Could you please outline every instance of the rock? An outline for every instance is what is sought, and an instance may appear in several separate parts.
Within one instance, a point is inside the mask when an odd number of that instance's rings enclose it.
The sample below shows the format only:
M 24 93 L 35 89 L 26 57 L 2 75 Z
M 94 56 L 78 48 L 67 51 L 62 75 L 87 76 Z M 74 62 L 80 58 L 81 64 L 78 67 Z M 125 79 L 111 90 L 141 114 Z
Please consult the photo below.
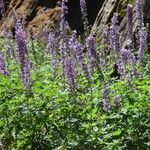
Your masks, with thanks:
M 60 18 L 60 11 L 61 9 L 59 5 L 60 1 L 61 0 L 7 0 L 5 4 L 6 4 L 6 9 L 5 18 L 2 18 L 0 22 L 0 31 L 2 31 L 3 27 L 7 26 L 10 30 L 14 30 L 13 27 L 12 13 L 12 9 L 16 10 L 16 13 L 19 19 L 23 16 L 26 18 L 26 25 L 28 29 L 32 29 L 34 34 L 39 34 L 44 27 L 48 27 L 48 30 L 58 30 Z M 66 16 L 67 22 L 68 20 L 69 25 L 72 30 L 77 30 L 81 35 L 83 32 L 83 25 L 81 13 L 80 8 L 80 0 L 67 0 L 69 1 L 65 4 L 68 6 L 68 13 Z M 94 23 L 96 17 L 102 5 L 105 0 L 96 0 L 92 1 L 90 0 L 86 0 L 87 5 L 88 17 L 89 24 L 92 26 Z
M 6 13 L 5 12 L 5 17 L 1 19 L 0 24 L 0 30 L 2 31 L 3 28 L 6 27 L 11 30 L 13 30 L 13 18 L 12 20 L 13 8 L 16 12 L 17 18 L 20 18 L 25 17 L 26 24 L 25 24 L 29 29 L 31 28 L 35 34 L 39 34 L 43 28 L 47 25 L 48 26 L 50 30 L 54 30 L 57 28 L 59 20 L 60 20 L 60 6 L 57 5 L 58 0 L 10 0 L 12 1 L 8 1 Z

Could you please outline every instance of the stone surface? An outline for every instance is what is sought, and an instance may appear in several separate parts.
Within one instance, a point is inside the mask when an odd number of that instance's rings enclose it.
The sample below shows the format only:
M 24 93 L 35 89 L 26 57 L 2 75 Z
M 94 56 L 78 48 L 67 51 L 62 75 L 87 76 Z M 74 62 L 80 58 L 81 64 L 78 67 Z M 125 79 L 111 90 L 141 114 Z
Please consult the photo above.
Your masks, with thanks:
M 49 26 L 50 30 L 55 30 L 53 29 L 57 28 L 59 20 L 60 20 L 60 8 L 57 4 L 58 0 L 12 0 L 7 2 L 7 9 L 5 15 L 5 17 L 1 19 L 0 23 L 1 29 L 0 28 L 1 32 L 3 27 L 7 27 L 11 30 L 13 30 L 13 22 L 12 15 L 13 9 L 15 10 L 18 18 L 26 17 L 25 18 L 26 22 L 26 26 L 29 28 L 32 28 L 33 32 L 38 34 L 46 25 Z

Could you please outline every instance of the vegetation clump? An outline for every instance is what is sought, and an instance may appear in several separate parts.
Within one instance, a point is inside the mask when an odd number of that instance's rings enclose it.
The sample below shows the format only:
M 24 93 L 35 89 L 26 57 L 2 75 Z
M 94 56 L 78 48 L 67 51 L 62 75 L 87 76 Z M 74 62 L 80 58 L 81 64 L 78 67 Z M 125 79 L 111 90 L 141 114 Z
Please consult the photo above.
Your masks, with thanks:
M 118 13 L 114 14 L 112 19 L 111 26 L 103 30 L 102 43 L 96 42 L 96 36 L 89 33 L 88 20 L 84 18 L 85 35 L 82 37 L 77 35 L 75 30 L 68 34 L 68 27 L 65 18 L 66 9 L 65 4 L 65 0 L 62 0 L 62 10 L 60 26 L 60 32 L 52 33 L 44 32 L 42 39 L 38 39 L 31 36 L 27 37 L 27 31 L 24 27 L 24 19 L 18 20 L 14 14 L 15 35 L 16 39 L 11 38 L 11 34 L 6 31 L 6 37 L 0 40 L 1 47 L 0 58 L 0 149 L 5 150 L 86 150 L 146 150 L 150 148 L 150 122 L 150 58 L 147 49 L 148 42 L 147 39 L 147 30 L 144 26 L 142 9 L 141 4 L 142 0 L 137 0 L 136 7 L 136 14 L 138 26 L 137 31 L 137 38 L 138 48 L 134 48 L 133 33 L 133 6 L 128 4 L 127 15 L 127 43 L 126 47 L 122 47 L 118 27 Z M 80 0 L 83 13 L 86 13 L 85 1 Z

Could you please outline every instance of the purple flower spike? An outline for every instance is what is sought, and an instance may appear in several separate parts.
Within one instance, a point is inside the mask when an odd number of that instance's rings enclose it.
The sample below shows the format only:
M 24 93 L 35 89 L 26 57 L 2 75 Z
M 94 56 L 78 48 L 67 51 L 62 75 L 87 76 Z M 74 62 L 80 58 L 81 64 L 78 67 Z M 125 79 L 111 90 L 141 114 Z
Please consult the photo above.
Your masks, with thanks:
M 71 38 L 70 37 L 69 44 L 69 48 L 73 51 L 74 59 L 75 57 L 77 61 L 75 62 L 78 62 L 79 61 L 84 72 L 89 83 L 91 84 L 92 82 L 91 81 L 91 77 L 89 73 L 87 64 L 84 62 L 86 62 L 84 58 L 83 51 L 83 49 L 81 43 L 78 42 L 80 41 L 78 41 L 76 36 L 76 32 L 74 31 Z
M 73 60 L 73 59 L 68 57 L 66 60 L 65 65 L 65 74 L 67 78 L 67 83 L 68 81 L 69 88 L 72 94 L 73 93 L 74 93 L 76 86 L 76 77 L 75 73 L 76 75 L 75 70 L 75 64 Z
M 89 28 L 88 25 L 89 25 L 87 16 L 87 12 L 86 1 L 84 0 L 80 0 L 80 5 L 82 17 L 84 28 L 85 32 L 89 32 Z
M 143 12 L 143 0 L 137 0 L 136 3 L 136 8 L 135 6 L 136 13 L 136 17 L 139 29 L 143 27 L 144 23 Z
M 64 36 L 65 28 L 67 24 L 66 20 L 65 19 L 65 15 L 67 12 L 67 10 L 65 9 L 67 9 L 65 5 L 65 0 L 62 0 L 61 5 L 61 13 L 60 26 L 60 36 L 63 37 Z
M 105 47 L 103 49 L 104 51 L 108 49 L 108 45 L 110 45 L 109 34 L 109 28 L 105 28 L 102 34 L 102 45 Z
M 118 13 L 115 13 L 112 19 L 112 25 L 110 27 L 110 38 L 111 48 L 118 53 L 120 50 L 120 46 L 119 35 L 119 31 L 117 23 L 118 23 Z
M 128 39 L 130 42 L 131 44 L 133 37 L 133 6 L 130 4 L 128 4 L 127 11 L 127 35 Z
M 48 44 L 46 49 L 46 53 L 49 54 L 53 55 L 55 47 L 55 38 L 54 33 L 49 33 L 48 40 Z
M 86 17 L 87 15 L 87 14 L 86 1 L 84 0 L 80 0 L 80 5 L 81 11 L 83 16 Z
M 5 11 L 5 5 L 4 0 L 0 0 L 0 10 L 2 15 L 4 15 Z
M 107 63 L 107 60 L 106 60 L 108 53 L 109 55 L 110 49 L 110 43 L 109 32 L 109 28 L 105 28 L 102 34 L 102 46 L 103 46 L 100 51 L 99 55 L 100 63 L 102 67 L 103 69 Z
M 4 57 L 1 51 L 0 53 L 0 73 L 6 75 L 10 74 L 9 73 L 7 69 L 6 69 Z
M 131 64 L 134 60 L 132 59 L 134 59 L 131 51 L 127 49 L 121 49 L 120 53 L 122 62 L 125 64 Z
M 130 79 L 131 75 L 138 76 L 139 73 L 138 72 L 136 68 L 136 60 L 134 55 L 130 49 L 121 49 L 120 54 L 120 58 L 117 65 L 118 65 L 118 71 L 121 75 L 123 79 L 124 78 L 125 80 L 125 78 L 129 80 L 129 77 Z M 129 71 L 128 65 L 132 66 L 131 67 L 131 68 Z
M 24 32 L 21 25 L 20 27 L 19 24 L 15 26 L 17 27 L 16 34 L 16 39 L 18 47 L 19 61 L 20 61 L 21 73 L 22 78 L 25 89 L 30 89 L 30 76 L 29 63 L 27 57 L 27 49 L 26 45 Z
M 105 111 L 109 111 L 111 106 L 110 107 L 109 101 L 110 91 L 110 87 L 108 83 L 106 82 L 108 81 L 105 81 L 102 92 L 102 98 L 103 108 Z
M 77 41 L 77 32 L 76 31 L 72 31 L 72 35 L 70 39 L 69 40 L 68 45 L 69 47 L 72 51 L 74 57 L 77 61 L 76 47 Z
M 61 5 L 61 13 L 60 28 L 59 43 L 59 48 L 61 56 L 61 60 L 60 61 L 62 62 L 63 66 L 63 74 L 65 74 L 65 59 L 67 58 L 67 54 L 66 50 L 67 48 L 67 44 L 66 44 L 68 41 L 66 31 L 66 29 L 68 25 L 65 19 L 65 15 L 67 10 L 65 9 L 67 9 L 65 5 L 65 0 L 62 0 Z
M 145 51 L 147 43 L 147 38 L 148 34 L 147 36 L 147 31 L 145 27 L 143 27 L 139 30 L 139 34 L 140 40 L 139 39 L 140 43 L 138 57 L 143 67 L 145 64 L 144 58 L 145 52 Z
M 122 104 L 120 104 L 121 100 L 119 95 L 116 95 L 114 98 L 114 105 L 117 109 L 120 105 Z
M 93 71 L 93 70 L 96 66 L 96 61 L 98 57 L 96 50 L 96 40 L 94 36 L 92 35 L 88 36 L 88 38 L 86 40 L 86 46 L 88 54 L 88 55 L 90 62 L 90 70 Z
M 113 25 L 117 25 L 118 23 L 118 15 L 119 17 L 118 13 L 114 13 L 114 14 L 111 20 L 112 24 Z

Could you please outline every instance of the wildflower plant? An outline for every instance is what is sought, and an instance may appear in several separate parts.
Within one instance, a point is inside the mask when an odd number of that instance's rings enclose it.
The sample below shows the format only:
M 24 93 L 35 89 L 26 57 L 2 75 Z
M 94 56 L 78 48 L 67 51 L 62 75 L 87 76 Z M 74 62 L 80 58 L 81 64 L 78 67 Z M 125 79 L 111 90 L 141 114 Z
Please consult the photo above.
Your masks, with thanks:
M 66 1 L 62 0 L 60 29 L 58 34 L 46 32 L 47 42 L 41 38 L 32 37 L 32 41 L 27 38 L 26 29 L 21 20 L 18 20 L 14 11 L 15 41 L 10 36 L 9 38 L 12 43 L 17 45 L 17 53 L 14 53 L 18 60 L 13 57 L 7 57 L 7 49 L 5 37 L 0 38 L 1 51 L 0 52 L 0 149 L 17 150 L 31 149 L 36 150 L 68 149 L 98 150 L 112 149 L 117 150 L 132 149 L 145 150 L 149 149 L 149 139 L 150 105 L 150 90 L 150 77 L 149 54 L 146 50 L 147 46 L 147 31 L 143 24 L 139 24 L 138 29 L 138 48 L 134 47 L 133 35 L 134 36 L 132 20 L 133 7 L 128 4 L 127 17 L 127 36 L 125 39 L 131 39 L 130 44 L 123 47 L 120 38 L 118 18 L 118 14 L 114 14 L 110 27 L 106 28 L 102 34 L 102 36 L 90 34 L 86 32 L 83 39 L 74 31 L 67 32 L 68 28 L 65 18 L 65 5 Z M 138 8 L 141 11 L 141 0 L 137 0 Z M 142 19 L 141 12 L 138 12 L 138 20 Z M 81 1 L 84 9 L 86 5 L 85 1 Z M 33 50 L 31 41 L 35 45 Z M 129 35 L 130 31 L 133 34 Z M 22 87 L 23 82 L 24 88 Z

